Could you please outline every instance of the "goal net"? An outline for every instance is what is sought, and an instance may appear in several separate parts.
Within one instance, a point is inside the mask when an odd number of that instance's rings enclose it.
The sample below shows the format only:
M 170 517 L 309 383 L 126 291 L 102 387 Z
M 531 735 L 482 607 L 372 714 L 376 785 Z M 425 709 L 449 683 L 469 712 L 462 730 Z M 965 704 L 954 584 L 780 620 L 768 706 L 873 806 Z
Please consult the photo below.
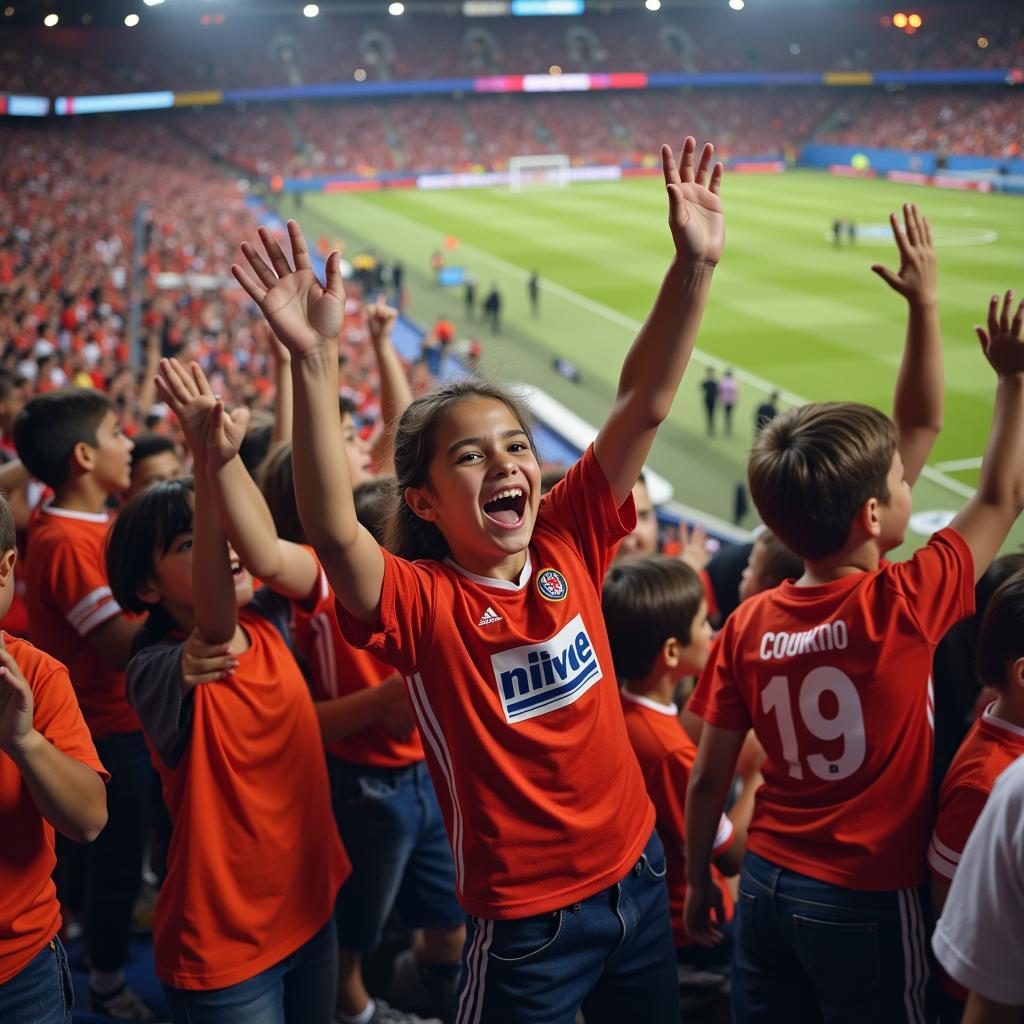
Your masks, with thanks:
M 549 154 L 547 155 L 528 155 L 511 157 L 508 164 L 509 186 L 512 192 L 541 189 L 563 189 L 569 186 L 569 172 L 570 164 L 568 156 L 563 154 Z

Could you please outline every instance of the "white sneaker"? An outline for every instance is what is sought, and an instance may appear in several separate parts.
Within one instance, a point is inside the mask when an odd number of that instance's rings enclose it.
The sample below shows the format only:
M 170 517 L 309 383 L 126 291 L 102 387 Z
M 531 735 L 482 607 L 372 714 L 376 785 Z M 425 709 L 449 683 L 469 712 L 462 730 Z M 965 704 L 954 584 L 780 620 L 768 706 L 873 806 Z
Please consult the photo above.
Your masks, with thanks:
M 375 998 L 375 1011 L 368 1024 L 444 1024 L 439 1018 L 423 1018 L 415 1014 L 392 1007 L 382 1000 Z M 339 1015 L 334 1018 L 338 1024 L 344 1024 L 343 1018 Z
M 119 1020 L 153 1022 L 157 1020 L 156 1016 L 130 987 L 123 985 L 112 993 L 101 994 L 90 988 L 90 1008 L 93 1013 Z

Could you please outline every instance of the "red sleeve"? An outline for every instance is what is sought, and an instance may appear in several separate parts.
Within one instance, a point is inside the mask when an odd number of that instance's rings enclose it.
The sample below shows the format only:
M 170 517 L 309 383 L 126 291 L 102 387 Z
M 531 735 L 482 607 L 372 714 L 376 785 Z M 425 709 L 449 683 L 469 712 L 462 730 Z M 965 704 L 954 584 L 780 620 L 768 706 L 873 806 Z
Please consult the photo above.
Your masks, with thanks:
M 405 675 L 411 675 L 426 649 L 432 634 L 438 575 L 428 568 L 430 563 L 411 562 L 399 558 L 382 548 L 384 571 L 378 624 L 371 626 L 350 615 L 340 603 L 336 602 L 337 616 L 342 635 L 354 647 L 367 650 Z
M 67 670 L 59 661 L 43 654 L 26 642 L 6 638 L 8 648 L 32 689 L 34 705 L 33 724 L 36 730 L 65 755 L 94 769 L 108 782 L 110 777 L 100 761 L 73 690 Z
M 113 597 L 99 553 L 90 546 L 73 544 L 69 538 L 67 542 L 55 546 L 49 551 L 48 582 L 51 596 L 57 609 L 70 625 L 83 639 L 115 617 L 122 614 L 122 610 Z
M 294 612 L 297 619 L 302 618 L 309 619 L 329 611 L 334 603 L 335 597 L 327 579 L 326 574 L 316 557 L 315 551 L 310 547 L 302 545 L 304 549 L 317 561 L 318 571 L 318 577 L 309 595 L 302 599 L 293 601 Z
M 940 807 L 928 851 L 928 863 L 934 873 L 950 880 L 953 878 L 968 839 L 989 797 L 989 792 L 974 785 L 957 785 L 942 794 Z
M 558 532 L 579 551 L 599 591 L 618 542 L 636 528 L 636 515 L 632 495 L 618 508 L 608 481 L 595 456 L 592 444 L 579 460 L 542 500 L 537 525 Z
M 954 624 L 974 613 L 975 603 L 973 556 L 966 542 L 955 530 L 948 528 L 938 532 L 908 561 L 887 566 L 885 570 L 892 585 L 903 595 L 923 637 L 935 645 Z
M 752 726 L 751 713 L 737 685 L 731 663 L 731 651 L 729 642 L 733 632 L 731 624 L 735 620 L 731 617 L 713 642 L 705 668 L 694 691 L 687 702 L 687 708 L 711 725 L 744 732 Z

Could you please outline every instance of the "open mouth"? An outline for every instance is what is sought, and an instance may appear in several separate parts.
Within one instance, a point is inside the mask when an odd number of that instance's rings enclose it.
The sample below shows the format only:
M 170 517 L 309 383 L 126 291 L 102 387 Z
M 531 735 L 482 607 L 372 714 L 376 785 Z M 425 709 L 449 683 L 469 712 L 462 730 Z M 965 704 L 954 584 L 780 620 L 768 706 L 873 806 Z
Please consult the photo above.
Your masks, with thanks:
M 239 559 L 236 557 L 231 559 L 230 566 L 232 577 L 236 585 L 242 582 L 245 578 L 246 572 Z
M 508 529 L 517 527 L 522 523 L 527 504 L 527 495 L 522 488 L 515 486 L 502 489 L 495 493 L 483 506 L 484 513 L 491 521 L 504 528 Z

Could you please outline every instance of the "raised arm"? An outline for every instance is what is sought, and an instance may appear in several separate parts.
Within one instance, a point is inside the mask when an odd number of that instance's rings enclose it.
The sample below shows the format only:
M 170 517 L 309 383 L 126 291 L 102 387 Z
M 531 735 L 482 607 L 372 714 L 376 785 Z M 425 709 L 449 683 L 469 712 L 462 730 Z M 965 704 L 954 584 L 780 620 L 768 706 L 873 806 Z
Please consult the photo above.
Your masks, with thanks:
M 156 400 L 157 394 L 155 380 L 161 355 L 161 343 L 159 334 L 153 333 L 147 337 L 144 350 L 144 362 L 135 401 L 143 422 Z
M 34 704 L 32 690 L 14 659 L 0 638 L 0 748 L 13 762 L 20 773 L 39 812 L 55 829 L 76 842 L 87 843 L 93 841 L 103 829 L 107 820 L 106 792 L 103 782 L 95 770 L 62 752 L 34 727 Z
M 198 365 L 193 363 L 190 373 L 175 360 L 162 359 L 156 388 L 178 418 L 193 456 L 195 499 L 193 527 L 192 579 L 194 626 L 208 644 L 221 644 L 233 639 L 237 625 L 237 604 L 226 536 L 217 515 L 207 464 L 207 439 L 213 411 L 218 402 L 208 390 L 203 391 L 195 376 Z
M 374 442 L 373 455 L 378 472 L 386 473 L 391 471 L 393 428 L 402 414 L 412 401 L 412 394 L 406 371 L 392 343 L 393 328 L 398 312 L 381 300 L 367 306 L 365 310 L 379 373 L 382 428 Z
M 279 341 L 266 323 L 261 323 L 261 337 L 270 353 L 274 372 L 275 395 L 274 402 L 274 417 L 271 440 L 272 445 L 292 439 L 293 405 L 291 370 L 291 358 L 288 349 Z
M 660 424 L 667 416 L 694 347 L 714 269 L 722 253 L 725 226 L 719 191 L 723 168 L 716 162 L 708 177 L 714 150 L 710 144 L 705 145 L 698 164 L 694 169 L 695 139 L 687 136 L 677 168 L 670 146 L 662 146 L 663 171 L 669 202 L 669 222 L 676 253 L 662 284 L 652 309 L 624 360 L 614 404 L 595 441 L 595 455 L 619 504 L 625 501 L 639 476 Z
M 338 408 L 338 340 L 342 325 L 344 302 L 339 253 L 331 252 L 327 262 L 326 286 L 321 285 L 312 269 L 306 245 L 298 224 L 289 220 L 288 228 L 295 267 L 294 271 L 269 230 L 259 229 L 271 266 L 246 242 L 241 248 L 249 267 L 231 266 L 236 279 L 259 306 L 275 333 L 291 352 L 294 396 L 293 463 L 297 504 L 305 535 L 316 551 L 340 602 L 351 614 L 371 624 L 377 620 L 383 577 L 383 556 L 375 540 L 357 521 Z
M 993 560 L 1017 517 L 1024 508 L 1024 332 L 1024 300 L 1012 311 L 1013 292 L 1007 291 L 1000 311 L 999 296 L 993 296 L 990 302 L 986 327 L 975 327 L 984 354 L 998 376 L 993 422 L 982 464 L 978 489 L 951 524 L 964 538 L 972 550 L 976 582 Z
M 875 263 L 871 269 L 908 302 L 908 319 L 905 345 L 895 391 L 893 417 L 897 433 L 897 446 L 903 461 L 906 481 L 912 486 L 925 464 L 942 426 L 944 411 L 944 379 L 937 281 L 937 262 L 929 223 L 914 204 L 903 204 L 904 227 L 901 231 L 897 215 L 890 214 L 890 222 L 900 258 L 898 272 Z

